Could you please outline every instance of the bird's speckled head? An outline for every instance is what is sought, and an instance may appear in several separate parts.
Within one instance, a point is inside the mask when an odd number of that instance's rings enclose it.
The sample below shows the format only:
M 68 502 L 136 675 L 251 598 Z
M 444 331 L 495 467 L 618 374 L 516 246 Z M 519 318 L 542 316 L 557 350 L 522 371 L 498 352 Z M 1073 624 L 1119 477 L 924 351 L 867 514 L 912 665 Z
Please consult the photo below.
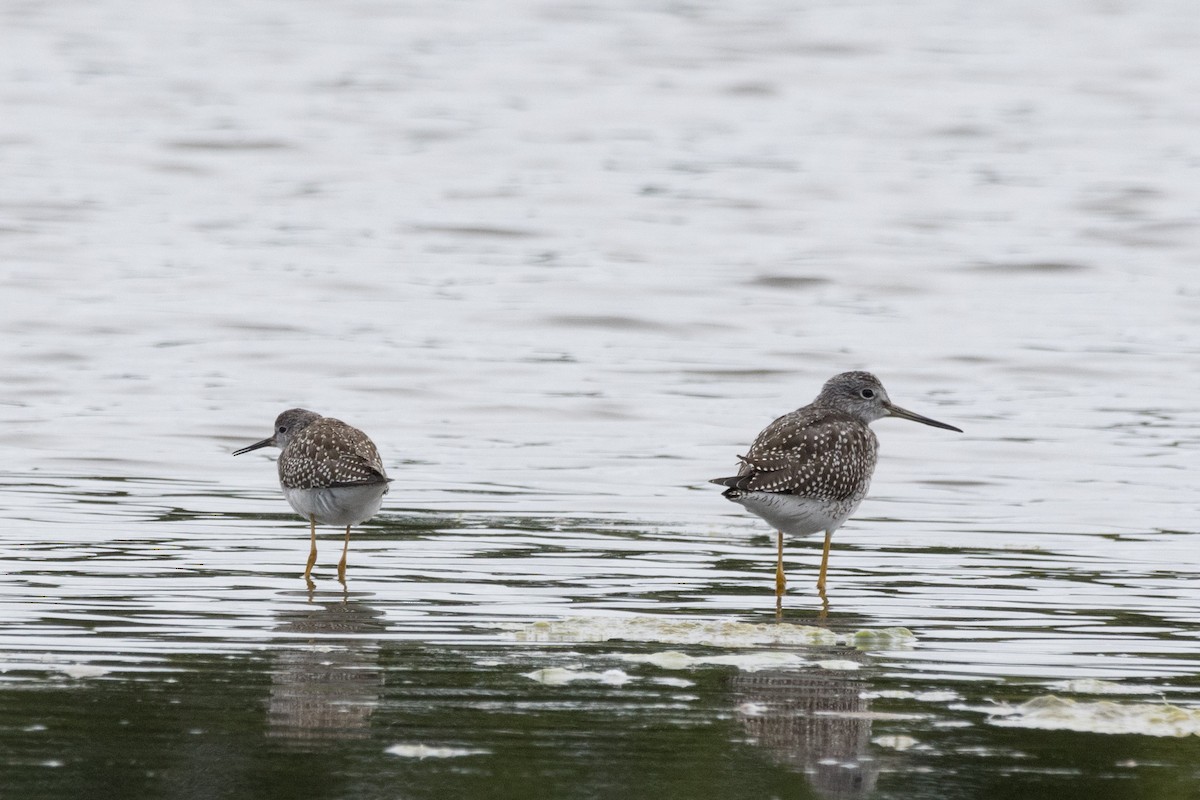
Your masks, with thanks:
M 275 446 L 284 450 L 296 435 L 317 420 L 322 418 L 320 414 L 301 408 L 293 408 L 281 413 L 276 419 L 272 436 L 236 451 L 232 455 L 239 455 L 268 446 Z
M 890 402 L 886 391 L 877 377 L 870 373 L 861 371 L 853 371 L 839 374 L 828 380 L 813 404 L 841 411 L 869 423 L 890 414 L 888 408 Z
M 286 447 L 295 436 L 315 421 L 322 418 L 320 414 L 301 408 L 293 408 L 281 413 L 275 421 L 273 439 L 275 445 L 282 449 Z
M 869 423 L 887 416 L 899 417 L 934 427 L 961 432 L 958 428 L 923 416 L 899 407 L 892 403 L 886 391 L 877 377 L 870 373 L 861 371 L 852 371 L 837 375 L 827 381 L 813 405 L 837 410 Z

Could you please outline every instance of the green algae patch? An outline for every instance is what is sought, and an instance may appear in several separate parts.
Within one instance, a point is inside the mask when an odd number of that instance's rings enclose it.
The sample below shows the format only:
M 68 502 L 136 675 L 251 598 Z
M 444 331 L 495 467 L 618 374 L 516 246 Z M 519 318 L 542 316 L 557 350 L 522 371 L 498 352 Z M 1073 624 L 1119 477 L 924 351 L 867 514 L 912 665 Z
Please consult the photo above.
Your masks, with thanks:
M 909 629 L 902 627 L 892 627 L 880 629 L 866 629 L 858 631 L 850 635 L 850 639 L 847 643 L 859 650 L 881 650 L 905 648 L 910 647 L 916 642 L 917 638 Z

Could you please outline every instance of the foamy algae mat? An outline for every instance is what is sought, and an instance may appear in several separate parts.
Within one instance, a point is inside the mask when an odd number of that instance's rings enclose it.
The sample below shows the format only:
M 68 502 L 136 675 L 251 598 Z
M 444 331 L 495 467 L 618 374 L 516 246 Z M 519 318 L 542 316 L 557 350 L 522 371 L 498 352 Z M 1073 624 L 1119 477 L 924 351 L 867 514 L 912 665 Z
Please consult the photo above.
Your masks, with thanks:
M 915 635 L 906 628 L 896 627 L 863 630 L 847 633 L 837 633 L 826 628 L 785 623 L 750 623 L 724 620 L 639 616 L 615 616 L 583 617 L 579 616 L 529 623 L 498 623 L 496 627 L 509 633 L 516 642 L 577 643 L 623 641 L 736 648 L 770 646 L 847 646 L 862 650 L 885 650 L 911 647 L 916 641 Z
M 1121 703 L 1110 701 L 1096 701 L 1082 702 L 1051 695 L 1035 698 L 1019 705 L 1002 707 L 992 712 L 991 724 L 1008 727 L 1114 734 L 1137 734 L 1162 737 L 1182 737 L 1200 734 L 1200 708 L 1185 708 L 1164 703 Z

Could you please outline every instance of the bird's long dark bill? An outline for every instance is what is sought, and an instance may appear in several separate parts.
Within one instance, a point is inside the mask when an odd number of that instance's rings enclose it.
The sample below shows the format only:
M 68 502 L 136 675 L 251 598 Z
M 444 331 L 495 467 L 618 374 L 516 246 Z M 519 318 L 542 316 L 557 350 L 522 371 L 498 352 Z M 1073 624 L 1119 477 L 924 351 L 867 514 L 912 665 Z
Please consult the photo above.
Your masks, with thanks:
M 889 404 L 887 408 L 891 416 L 902 418 L 934 427 L 959 432 L 963 432 L 962 430 L 954 426 L 931 419 L 899 407 L 894 405 Z
M 268 438 L 243 448 L 237 450 L 232 453 L 236 456 L 272 445 L 274 442 L 274 437 L 268 437 Z

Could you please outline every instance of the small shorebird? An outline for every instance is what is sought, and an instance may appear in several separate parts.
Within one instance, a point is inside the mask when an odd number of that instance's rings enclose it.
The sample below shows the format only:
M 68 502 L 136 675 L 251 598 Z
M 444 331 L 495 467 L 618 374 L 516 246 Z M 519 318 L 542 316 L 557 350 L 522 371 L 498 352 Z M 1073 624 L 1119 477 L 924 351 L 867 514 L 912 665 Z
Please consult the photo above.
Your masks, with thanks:
M 233 452 L 234 456 L 269 446 L 282 448 L 278 463 L 279 480 L 286 499 L 294 510 L 310 522 L 310 553 L 304 574 L 307 581 L 317 556 L 315 530 L 317 523 L 345 527 L 345 542 L 338 568 L 338 579 L 344 581 L 350 531 L 351 526 L 362 523 L 377 513 L 390 482 L 376 447 L 365 433 L 337 419 L 325 417 L 305 409 L 293 408 L 278 415 L 272 436 Z
M 817 588 L 824 598 L 826 572 L 832 535 L 857 508 L 866 495 L 877 460 L 878 441 L 868 424 L 888 415 L 962 433 L 959 428 L 922 416 L 893 405 L 879 379 L 867 372 L 845 372 L 830 379 L 812 403 L 778 418 L 760 433 L 741 462 L 737 476 L 710 481 L 729 488 L 722 494 L 773 525 L 778 533 L 776 583 L 776 598 L 782 597 L 786 586 L 783 564 L 783 534 L 799 535 L 826 532 Z

